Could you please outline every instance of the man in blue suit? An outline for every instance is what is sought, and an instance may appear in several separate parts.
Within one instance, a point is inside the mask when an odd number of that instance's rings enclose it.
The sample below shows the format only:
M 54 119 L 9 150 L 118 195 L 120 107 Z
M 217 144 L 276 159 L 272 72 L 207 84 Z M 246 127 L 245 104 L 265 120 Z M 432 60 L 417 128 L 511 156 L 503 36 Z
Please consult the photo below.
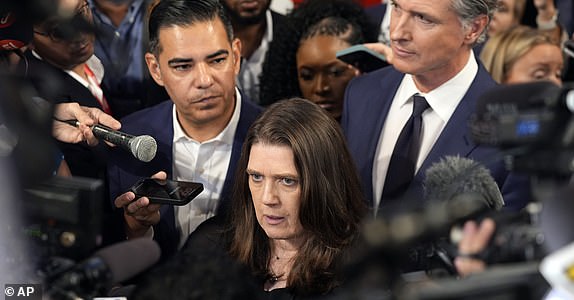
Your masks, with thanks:
M 497 0 L 392 0 L 388 9 L 392 9 L 390 29 L 391 47 L 393 51 L 392 66 L 355 78 L 347 88 L 342 124 L 363 182 L 365 195 L 376 213 L 395 214 L 399 210 L 410 209 L 411 204 L 423 204 L 423 183 L 426 169 L 446 155 L 457 155 L 470 158 L 486 165 L 502 191 L 508 209 L 518 210 L 524 206 L 530 197 L 527 178 L 507 172 L 496 149 L 473 143 L 467 125 L 479 95 L 496 84 L 474 56 L 472 49 L 475 44 L 484 40 L 485 31 L 496 5 Z M 397 173 L 387 173 L 399 134 L 413 111 L 414 95 L 423 96 L 430 107 L 422 113 L 422 131 L 418 153 L 414 158 L 414 177 L 398 197 L 383 197 L 387 177 L 397 176 Z
M 122 120 L 123 130 L 134 135 L 149 134 L 157 139 L 159 149 L 156 156 L 149 164 L 133 160 L 124 152 L 116 151 L 109 167 L 110 192 L 116 207 L 123 208 L 126 238 L 148 236 L 158 240 L 165 258 L 176 251 L 186 238 L 201 222 L 214 215 L 223 215 L 228 205 L 235 168 L 247 129 L 260 112 L 260 108 L 241 95 L 235 84 L 235 76 L 239 73 L 241 44 L 239 40 L 233 38 L 232 28 L 218 0 L 204 0 L 196 1 L 175 0 L 159 2 L 152 10 L 149 25 L 150 52 L 145 55 L 148 68 L 153 79 L 160 85 L 165 87 L 172 100 L 131 115 Z M 200 182 L 204 184 L 204 191 L 188 205 L 175 207 L 150 204 L 147 197 L 138 198 L 131 192 L 126 192 L 139 178 L 153 176 L 159 178 Z

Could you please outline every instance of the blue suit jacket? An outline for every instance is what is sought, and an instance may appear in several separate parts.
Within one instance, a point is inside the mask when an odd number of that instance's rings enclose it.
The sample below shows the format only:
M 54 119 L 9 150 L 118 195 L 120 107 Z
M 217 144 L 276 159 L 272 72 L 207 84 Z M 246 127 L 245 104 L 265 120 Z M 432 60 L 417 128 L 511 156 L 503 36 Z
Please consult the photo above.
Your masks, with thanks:
M 142 177 L 149 177 L 159 171 L 167 172 L 168 178 L 172 178 L 172 166 L 173 116 L 172 112 L 173 106 L 173 101 L 166 101 L 157 105 L 130 115 L 122 120 L 122 131 L 134 135 L 149 135 L 155 138 L 158 146 L 155 158 L 147 163 L 139 161 L 132 157 L 130 153 L 122 149 L 113 149 L 108 166 L 110 197 L 112 202 L 116 197 L 125 192 Z M 240 156 L 243 143 L 248 129 L 261 112 L 261 108 L 243 96 L 241 103 L 241 114 L 234 137 L 230 162 L 224 183 L 218 208 L 217 214 L 224 214 L 228 209 L 235 171 L 237 162 Z M 180 237 L 176 228 L 174 211 L 173 206 L 165 205 L 160 208 L 161 220 L 154 228 L 154 238 L 159 244 L 162 250 L 162 256 L 167 257 L 174 253 L 177 249 Z
M 380 34 L 381 24 L 387 8 L 387 4 L 385 3 L 383 4 L 379 4 L 371 6 L 365 9 L 365 12 L 369 18 L 370 21 L 376 26 L 377 30 L 377 34 Z
M 422 184 L 424 180 L 426 169 L 446 155 L 457 155 L 472 159 L 483 164 L 490 170 L 502 193 L 508 209 L 519 210 L 530 200 L 529 184 L 527 176 L 520 176 L 507 172 L 500 157 L 495 161 L 491 161 L 498 152 L 496 148 L 474 144 L 466 124 L 475 108 L 477 99 L 482 93 L 496 84 L 492 79 L 483 66 L 479 64 L 479 70 L 469 89 L 457 107 L 435 144 L 422 164 L 413 181 L 405 194 L 405 199 L 412 199 L 416 202 L 422 203 L 424 193 Z M 392 101 L 404 75 L 396 70 L 391 66 L 356 78 L 349 84 L 346 90 L 344 109 L 341 124 L 346 135 L 350 149 L 361 177 L 364 193 L 369 205 L 373 207 L 373 199 L 372 172 L 376 149 L 382 129 Z

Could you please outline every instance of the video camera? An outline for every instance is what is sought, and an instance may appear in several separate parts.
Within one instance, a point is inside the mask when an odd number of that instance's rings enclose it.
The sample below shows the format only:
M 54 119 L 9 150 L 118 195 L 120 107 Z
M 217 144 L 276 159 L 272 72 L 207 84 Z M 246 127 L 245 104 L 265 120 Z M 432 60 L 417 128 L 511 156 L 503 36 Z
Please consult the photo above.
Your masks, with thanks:
M 47 258 L 57 256 L 77 260 L 83 259 L 92 253 L 102 242 L 101 229 L 103 194 L 103 181 L 79 177 L 64 178 L 60 177 L 54 177 L 24 190 L 24 226 L 25 234 L 32 242 L 32 246 L 40 253 L 39 257 Z
M 49 276 L 92 254 L 102 243 L 102 219 L 104 199 L 104 186 L 102 181 L 91 179 L 75 177 L 66 178 L 52 177 L 58 152 L 54 140 L 51 135 L 53 109 L 49 103 L 35 96 L 37 89 L 33 82 L 26 78 L 0 70 L 0 97 L 7 101 L 0 101 L 0 126 L 16 138 L 14 143 L 8 142 L 0 135 L 0 144 L 4 150 L 2 156 L 11 162 L 11 174 L 20 189 L 18 199 L 10 198 L 7 206 L 17 222 L 5 225 L 13 228 L 10 238 L 17 239 L 31 249 L 27 259 L 39 276 Z
M 473 138 L 477 143 L 499 147 L 509 153 L 505 158 L 509 170 L 541 176 L 569 176 L 574 170 L 574 119 L 572 113 L 574 109 L 574 84 L 565 84 L 562 88 L 550 82 L 536 82 L 532 83 L 499 86 L 488 91 L 482 96 L 477 105 L 476 111 L 469 124 Z
M 483 257 L 487 263 L 529 261 L 541 259 L 547 252 L 544 243 L 545 237 L 540 226 L 541 213 L 545 200 L 555 197 L 555 191 L 566 184 L 574 170 L 574 84 L 565 84 L 562 88 L 548 81 L 523 84 L 498 86 L 484 93 L 478 102 L 476 110 L 469 125 L 473 139 L 478 143 L 499 147 L 505 154 L 504 160 L 508 169 L 516 172 L 529 174 L 531 178 L 532 190 L 535 202 L 529 204 L 526 209 L 517 214 L 500 214 L 493 217 L 498 229 Z

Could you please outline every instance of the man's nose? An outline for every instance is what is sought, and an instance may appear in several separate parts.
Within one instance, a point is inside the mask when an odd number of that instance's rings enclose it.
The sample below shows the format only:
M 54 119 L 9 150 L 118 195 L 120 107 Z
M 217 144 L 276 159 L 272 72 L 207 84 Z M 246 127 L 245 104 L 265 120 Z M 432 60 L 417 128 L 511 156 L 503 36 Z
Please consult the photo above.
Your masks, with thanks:
M 195 73 L 196 79 L 196 85 L 198 89 L 206 88 L 210 87 L 213 83 L 213 76 L 212 76 L 210 67 L 205 63 L 198 63 L 196 66 L 196 75 Z

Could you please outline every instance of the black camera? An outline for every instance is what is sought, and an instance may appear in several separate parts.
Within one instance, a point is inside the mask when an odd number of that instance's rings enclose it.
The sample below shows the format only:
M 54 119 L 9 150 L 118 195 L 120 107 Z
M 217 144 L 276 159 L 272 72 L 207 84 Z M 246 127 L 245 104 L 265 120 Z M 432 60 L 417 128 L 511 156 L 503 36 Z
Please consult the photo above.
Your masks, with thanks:
M 25 189 L 23 202 L 24 216 L 23 228 L 25 235 L 32 242 L 32 246 L 37 250 L 38 257 L 45 258 L 57 256 L 78 260 L 89 256 L 102 242 L 102 235 L 101 231 L 102 223 L 103 183 L 99 180 L 77 177 L 53 177 L 39 184 Z
M 469 124 L 473 138 L 477 143 L 495 146 L 505 150 L 507 154 L 505 158 L 508 169 L 540 176 L 569 176 L 574 170 L 574 119 L 572 113 L 574 109 L 574 84 L 565 84 L 562 88 L 550 82 L 536 82 L 533 83 L 499 86 L 487 91 L 480 99 L 477 105 L 476 111 Z
M 502 213 L 492 216 L 497 225 L 497 229 L 491 240 L 489 248 L 482 252 L 481 257 L 486 263 L 490 264 L 511 263 L 529 261 L 535 261 L 544 257 L 547 253 L 545 245 L 545 236 L 540 227 L 539 221 L 542 207 L 540 203 L 532 202 L 525 209 L 518 213 Z
M 499 147 L 503 150 L 507 169 L 530 175 L 534 201 L 519 213 L 495 214 L 493 218 L 497 224 L 497 230 L 488 249 L 483 253 L 482 258 L 488 263 L 531 261 L 540 259 L 548 252 L 545 248 L 545 236 L 540 226 L 541 212 L 546 201 L 555 197 L 555 191 L 567 184 L 574 170 L 574 84 L 566 84 L 562 88 L 549 82 L 537 82 L 532 83 L 498 86 L 484 93 L 478 102 L 476 110 L 469 125 L 473 139 L 478 143 Z

